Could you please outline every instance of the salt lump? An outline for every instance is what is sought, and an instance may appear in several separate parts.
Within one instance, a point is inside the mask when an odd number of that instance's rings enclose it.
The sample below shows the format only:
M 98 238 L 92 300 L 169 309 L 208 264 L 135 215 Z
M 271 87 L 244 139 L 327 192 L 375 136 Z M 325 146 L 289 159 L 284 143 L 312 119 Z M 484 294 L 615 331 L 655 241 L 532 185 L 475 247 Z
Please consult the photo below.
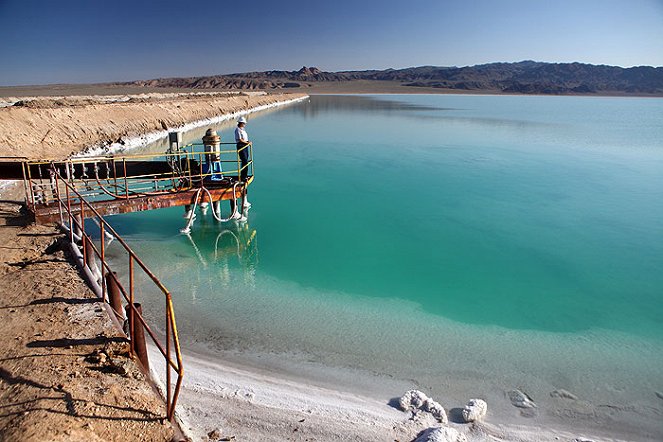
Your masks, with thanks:
M 415 411 L 423 406 L 424 403 L 428 398 L 424 393 L 417 390 L 409 390 L 399 399 L 399 403 L 400 407 L 403 411 Z
M 538 407 L 529 396 L 521 391 L 516 389 L 517 390 L 512 390 L 507 393 L 509 399 L 514 406 L 520 408 L 520 414 L 524 417 L 532 418 L 538 415 Z
M 429 398 L 424 402 L 423 410 L 428 412 L 439 421 L 444 424 L 448 423 L 447 415 L 443 407 L 439 403 Z
M 519 390 L 512 390 L 508 392 L 508 396 L 512 404 L 517 407 L 522 408 L 537 408 L 537 406 L 526 394 Z
M 467 442 L 465 435 L 452 428 L 446 427 L 440 428 L 430 428 L 424 431 L 414 442 Z
M 578 400 L 578 397 L 572 393 L 566 390 L 562 389 L 558 389 L 550 393 L 550 396 L 555 398 L 559 398 L 571 400 Z
M 471 399 L 467 404 L 462 411 L 462 416 L 465 422 L 472 422 L 477 421 L 485 417 L 487 410 L 487 404 L 484 400 L 478 399 Z
M 404 411 L 410 411 L 415 413 L 419 410 L 429 413 L 439 421 L 444 424 L 448 423 L 447 415 L 443 407 L 438 403 L 425 395 L 424 393 L 417 390 L 408 390 L 399 400 L 399 406 Z

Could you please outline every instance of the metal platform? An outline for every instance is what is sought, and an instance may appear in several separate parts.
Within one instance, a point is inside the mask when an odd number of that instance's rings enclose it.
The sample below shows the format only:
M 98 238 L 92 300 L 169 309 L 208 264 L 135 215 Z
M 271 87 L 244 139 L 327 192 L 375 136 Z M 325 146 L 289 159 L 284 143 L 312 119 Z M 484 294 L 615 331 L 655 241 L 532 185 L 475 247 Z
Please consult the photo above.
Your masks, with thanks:
M 72 213 L 86 215 L 82 202 L 83 198 L 102 216 L 195 204 L 198 197 L 198 203 L 230 200 L 233 205 L 238 198 L 244 198 L 253 179 L 252 144 L 247 145 L 249 161 L 243 165 L 234 143 L 222 143 L 226 145 L 232 145 L 232 149 L 210 153 L 202 144 L 189 144 L 173 153 L 145 154 L 71 159 L 63 161 L 0 160 L 0 179 L 23 180 L 26 194 L 26 205 L 35 222 L 44 223 L 60 221 L 60 205 L 66 205 Z M 209 192 L 197 192 L 203 187 Z M 68 189 L 76 189 L 75 194 Z

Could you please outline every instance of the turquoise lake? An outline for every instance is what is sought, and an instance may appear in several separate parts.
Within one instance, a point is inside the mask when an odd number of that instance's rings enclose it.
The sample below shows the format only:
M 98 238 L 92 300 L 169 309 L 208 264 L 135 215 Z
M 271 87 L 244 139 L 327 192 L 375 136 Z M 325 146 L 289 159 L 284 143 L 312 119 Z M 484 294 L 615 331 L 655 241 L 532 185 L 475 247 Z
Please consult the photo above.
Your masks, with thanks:
M 187 340 L 206 343 L 222 352 L 262 352 L 334 366 L 350 367 L 415 381 L 435 391 L 449 390 L 449 378 L 473 384 L 486 398 L 519 382 L 542 395 L 546 388 L 565 388 L 591 399 L 613 401 L 636 392 L 656 402 L 653 392 L 663 389 L 663 172 L 663 99 L 523 96 L 377 95 L 373 96 L 319 96 L 279 109 L 250 115 L 247 130 L 253 143 L 256 178 L 248 196 L 252 204 L 247 223 L 217 223 L 199 213 L 189 237 L 178 232 L 185 224 L 182 207 L 115 217 L 110 220 L 173 293 L 181 334 Z M 232 140 L 233 122 L 216 126 L 224 141 Z M 144 288 L 144 303 L 161 307 L 160 299 Z M 199 141 L 206 127 L 185 135 L 188 141 Z M 591 370 L 591 381 L 582 376 Z

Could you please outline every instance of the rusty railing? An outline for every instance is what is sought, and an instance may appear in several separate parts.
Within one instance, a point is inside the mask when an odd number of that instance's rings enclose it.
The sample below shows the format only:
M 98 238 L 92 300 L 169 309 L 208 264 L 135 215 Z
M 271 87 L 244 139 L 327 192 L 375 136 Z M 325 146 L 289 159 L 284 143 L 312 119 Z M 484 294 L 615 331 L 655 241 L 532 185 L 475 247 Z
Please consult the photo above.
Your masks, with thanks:
M 63 178 L 58 171 L 54 169 L 52 176 L 55 181 L 54 189 L 59 207 L 61 224 L 68 232 L 70 242 L 74 252 L 83 253 L 80 257 L 82 266 L 98 296 L 108 302 L 113 312 L 120 321 L 124 320 L 123 312 L 118 310 L 117 301 L 112 303 L 112 292 L 118 289 L 127 304 L 130 345 L 130 356 L 137 356 L 146 371 L 150 370 L 145 345 L 138 338 L 144 329 L 165 359 L 166 375 L 165 395 L 167 418 L 172 421 L 182 383 L 184 371 L 171 293 L 148 268 L 122 238 L 81 194 L 78 190 Z M 140 304 L 136 302 L 135 283 L 137 270 L 143 272 L 164 295 L 165 303 L 165 345 L 163 345 L 143 316 Z M 112 271 L 106 257 L 106 234 L 111 234 L 128 255 L 128 290 L 121 282 L 116 273 Z M 89 230 L 90 222 L 86 223 L 86 218 L 99 228 L 99 247 L 95 245 L 90 235 L 86 234 L 86 226 Z M 174 386 L 171 379 L 173 371 L 177 375 Z M 97 260 L 101 265 L 101 270 L 97 266 Z M 81 250 L 77 244 L 80 240 Z M 64 190 L 63 196 L 60 189 Z

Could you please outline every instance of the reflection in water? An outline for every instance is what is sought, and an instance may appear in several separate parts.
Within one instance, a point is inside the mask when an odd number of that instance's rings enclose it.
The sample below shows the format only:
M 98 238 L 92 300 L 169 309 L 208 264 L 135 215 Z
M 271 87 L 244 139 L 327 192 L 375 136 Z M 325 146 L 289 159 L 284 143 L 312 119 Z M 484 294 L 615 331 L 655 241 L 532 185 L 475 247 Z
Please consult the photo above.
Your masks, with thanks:
M 216 283 L 224 287 L 232 286 L 232 275 L 238 275 L 235 269 L 238 265 L 243 279 L 242 284 L 249 288 L 255 288 L 256 270 L 258 263 L 257 230 L 250 227 L 248 221 L 239 223 L 229 223 L 220 229 L 213 242 L 211 250 L 209 243 L 211 236 L 207 234 L 199 235 L 196 240 L 190 233 L 185 235 L 188 239 L 203 269 L 213 268 L 218 270 Z M 206 244 L 198 244 L 202 239 L 206 240 Z
M 479 99 L 483 97 L 471 97 L 465 100 L 468 107 L 450 107 L 411 101 L 391 99 L 381 96 L 353 95 L 314 95 L 308 100 L 292 104 L 283 109 L 272 108 L 249 114 L 249 119 L 261 117 L 277 111 L 283 116 L 290 113 L 301 116 L 305 119 L 314 119 L 326 114 L 353 113 L 360 113 L 364 115 L 386 115 L 409 119 L 426 120 L 437 120 L 462 127 L 477 126 L 482 129 L 501 127 L 515 130 L 545 128 L 559 130 L 561 125 L 523 119 L 505 118 L 502 113 L 498 116 L 477 114 L 475 110 L 483 108 L 471 99 Z M 234 143 L 232 131 L 236 124 L 234 119 L 207 126 L 207 125 L 192 129 L 184 133 L 183 144 L 200 143 L 207 129 L 211 127 L 220 134 L 222 143 Z M 168 139 L 165 137 L 144 147 L 136 149 L 135 153 L 146 153 L 165 152 L 169 146 Z M 221 148 L 232 150 L 232 146 L 225 145 Z
M 372 116 L 377 114 L 395 116 L 406 119 L 416 119 L 422 121 L 431 120 L 464 127 L 471 126 L 477 126 L 481 129 L 498 127 L 520 129 L 552 127 L 550 128 L 559 129 L 560 124 L 554 124 L 532 121 L 525 119 L 504 118 L 503 116 L 479 116 L 468 99 L 468 108 L 447 107 L 393 100 L 379 96 L 324 96 L 312 96 L 309 102 L 303 102 L 292 107 L 288 110 L 301 115 L 306 119 L 318 117 L 325 114 L 356 112 Z
M 370 113 L 371 115 L 380 114 L 390 114 L 399 113 L 405 111 L 440 111 L 457 110 L 457 109 L 404 102 L 387 99 L 379 97 L 363 96 L 323 95 L 325 96 L 313 96 L 309 102 L 303 102 L 290 108 L 294 112 L 301 114 L 306 118 L 314 118 L 326 113 L 353 112 Z

